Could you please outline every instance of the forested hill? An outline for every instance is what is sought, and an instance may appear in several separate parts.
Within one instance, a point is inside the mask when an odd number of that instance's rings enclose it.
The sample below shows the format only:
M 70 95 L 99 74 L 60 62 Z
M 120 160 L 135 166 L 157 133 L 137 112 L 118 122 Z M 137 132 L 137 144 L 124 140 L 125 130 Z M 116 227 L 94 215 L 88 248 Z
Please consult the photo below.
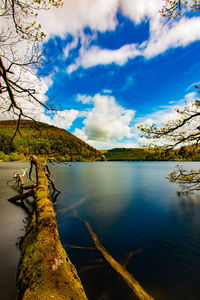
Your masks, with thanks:
M 192 145 L 190 146 L 183 146 L 177 149 L 174 149 L 169 151 L 165 151 L 161 149 L 131 148 L 116 148 L 111 150 L 103 151 L 101 153 L 105 155 L 106 159 L 106 160 L 113 161 L 166 161 L 170 160 L 181 161 L 199 161 L 200 159 L 200 147 L 196 147 L 196 145 Z
M 10 142 L 13 136 L 16 129 L 17 121 L 11 120 L 13 121 L 0 121 L 0 159 L 7 160 L 23 159 L 30 154 L 34 153 L 35 154 L 41 156 L 55 157 L 57 159 L 61 161 L 85 161 L 101 160 L 101 153 L 89 145 L 72 134 L 64 130 L 51 125 L 39 122 L 35 122 L 30 120 L 22 120 L 20 124 L 20 128 L 21 136 L 18 132 L 13 142 L 12 147 L 10 146 Z
M 64 130 L 48 124 L 26 120 L 21 121 L 20 130 L 21 136 L 18 132 L 11 147 L 10 142 L 16 129 L 17 121 L 11 120 L 13 121 L 0 121 L 0 160 L 8 161 L 11 160 L 26 160 L 30 154 L 35 154 L 43 158 L 46 156 L 51 159 L 55 158 L 59 161 L 87 161 L 106 160 L 111 161 L 152 160 L 193 160 L 200 161 L 200 147 L 192 146 L 186 147 L 184 146 L 177 149 L 166 152 L 159 149 L 131 148 L 118 148 L 110 150 L 98 151 L 72 134 Z

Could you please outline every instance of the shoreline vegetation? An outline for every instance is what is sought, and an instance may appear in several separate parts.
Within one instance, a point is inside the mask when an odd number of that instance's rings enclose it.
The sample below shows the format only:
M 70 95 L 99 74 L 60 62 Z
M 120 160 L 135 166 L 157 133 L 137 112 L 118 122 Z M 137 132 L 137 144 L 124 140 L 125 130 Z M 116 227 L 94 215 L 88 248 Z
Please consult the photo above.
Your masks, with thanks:
M 63 129 L 58 128 L 54 126 L 39 122 L 28 120 L 22 120 L 20 126 L 20 132 L 16 134 L 13 142 L 11 143 L 13 135 L 15 133 L 17 121 L 13 120 L 9 120 L 5 121 L 0 121 L 0 161 L 29 161 L 29 159 L 33 154 L 37 156 L 40 161 L 52 161 L 60 163 L 62 162 L 81 161 L 200 161 L 200 147 L 195 145 L 187 146 L 183 146 L 179 148 L 166 151 L 166 150 L 159 148 L 117 148 L 109 150 L 97 150 L 72 134 Z
M 61 162 L 74 161 L 96 161 L 101 160 L 102 153 L 72 134 L 62 129 L 44 123 L 27 120 L 22 120 L 20 123 L 20 132 L 17 133 L 13 141 L 12 141 L 17 125 L 17 121 L 13 120 L 0 121 L 0 160 L 5 161 L 16 161 L 14 160 L 28 161 L 32 154 L 37 155 L 38 159 L 44 160 L 47 158 L 49 160 Z

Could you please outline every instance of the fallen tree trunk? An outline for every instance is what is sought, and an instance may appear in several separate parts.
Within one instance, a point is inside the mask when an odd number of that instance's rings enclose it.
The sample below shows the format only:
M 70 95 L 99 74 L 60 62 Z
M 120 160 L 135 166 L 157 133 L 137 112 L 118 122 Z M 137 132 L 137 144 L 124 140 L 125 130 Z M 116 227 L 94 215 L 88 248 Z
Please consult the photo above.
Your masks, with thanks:
M 18 289 L 17 300 L 38 300 L 53 299 L 57 300 L 78 299 L 87 299 L 83 288 L 75 268 L 70 261 L 60 242 L 57 226 L 56 218 L 52 202 L 49 197 L 48 178 L 44 165 L 40 163 L 36 156 L 33 156 L 31 160 L 31 171 L 34 164 L 36 168 L 36 183 L 33 188 L 34 200 L 34 211 L 30 219 L 30 221 L 26 229 L 26 233 L 21 244 L 21 255 L 17 273 L 17 287 Z

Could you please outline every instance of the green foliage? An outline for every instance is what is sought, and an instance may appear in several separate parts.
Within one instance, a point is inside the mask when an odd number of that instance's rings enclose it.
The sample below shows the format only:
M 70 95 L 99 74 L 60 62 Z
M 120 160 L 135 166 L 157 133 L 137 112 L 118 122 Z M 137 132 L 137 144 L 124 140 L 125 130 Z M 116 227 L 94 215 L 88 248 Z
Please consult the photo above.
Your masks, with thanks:
M 16 121 L 0 121 L 0 151 L 5 155 L 5 154 L 9 155 L 8 160 L 24 160 L 26 155 L 35 154 L 41 157 L 53 157 L 59 161 L 70 161 L 101 160 L 101 153 L 92 147 L 68 132 L 62 129 L 42 123 L 30 121 L 23 120 L 20 126 L 20 130 L 23 136 L 17 135 L 11 147 L 10 142 L 15 130 L 16 126 Z M 1 160 L 5 160 L 6 156 L 2 156 Z
M 18 160 L 18 153 L 14 152 L 10 153 L 9 157 L 10 161 L 14 161 Z
M 106 159 L 112 161 L 166 161 L 180 161 L 187 160 L 191 161 L 193 160 L 198 161 L 200 160 L 200 156 L 199 149 L 194 146 L 186 147 L 185 146 L 178 149 L 167 151 L 162 149 L 158 149 L 154 148 L 155 149 L 129 148 L 131 149 L 123 148 L 118 148 L 110 150 L 109 149 L 105 155 Z
M 7 155 L 2 151 L 0 151 L 0 160 L 5 161 L 9 161 L 9 159 L 8 155 Z

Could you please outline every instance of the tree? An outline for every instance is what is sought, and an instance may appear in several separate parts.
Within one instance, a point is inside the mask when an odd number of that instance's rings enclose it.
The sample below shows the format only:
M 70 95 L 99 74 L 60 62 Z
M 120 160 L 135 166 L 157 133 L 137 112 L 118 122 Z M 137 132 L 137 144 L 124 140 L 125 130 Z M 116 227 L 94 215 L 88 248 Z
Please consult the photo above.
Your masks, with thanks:
M 160 143 L 161 147 L 170 150 L 179 146 L 186 145 L 190 145 L 195 143 L 197 147 L 200 140 L 200 126 L 199 122 L 200 118 L 200 100 L 198 99 L 194 102 L 186 104 L 184 108 L 180 109 L 176 109 L 177 116 L 178 117 L 159 127 L 154 124 L 147 126 L 143 124 L 138 125 L 138 127 L 142 132 L 144 137 L 156 142 L 152 144 L 156 144 L 158 147 L 158 143 Z M 195 87 L 198 88 L 198 86 Z
M 166 151 L 175 148 L 179 146 L 196 144 L 194 145 L 198 147 L 200 139 L 200 99 L 197 99 L 195 102 L 186 104 L 183 109 L 176 109 L 177 114 L 177 118 L 159 127 L 154 124 L 147 126 L 141 123 L 138 127 L 142 132 L 142 136 L 155 141 L 154 145 L 158 146 L 159 140 L 162 140 L 161 147 L 166 149 Z M 185 193 L 191 192 L 195 190 L 200 190 L 200 170 L 183 170 L 181 166 L 177 166 L 176 170 L 171 173 L 168 178 L 172 182 L 177 182 L 180 186 L 182 188 L 182 192 Z M 175 18 L 181 16 L 184 12 L 188 11 L 197 12 L 200 10 L 200 0 L 165 0 L 163 7 L 160 12 L 164 17 Z M 194 87 L 200 92 L 198 84 Z
M 162 9 L 161 8 L 161 13 L 164 17 L 175 18 L 182 15 L 184 12 L 189 10 L 190 11 L 195 12 L 199 11 L 200 7 L 200 1 L 198 0 L 164 0 L 165 2 Z
M 61 0 L 28 0 L 24 1 L 18 0 L 2 0 L 0 6 L 0 90 L 0 109 L 18 119 L 18 124 L 13 139 L 18 131 L 20 134 L 19 126 L 21 118 L 31 118 L 30 111 L 32 109 L 41 109 L 41 105 L 45 109 L 54 109 L 46 103 L 46 99 L 44 96 L 45 91 L 42 87 L 42 81 L 38 76 L 37 72 L 38 68 L 42 63 L 43 50 L 41 45 L 45 35 L 41 29 L 41 25 L 37 23 L 37 16 L 39 11 L 43 9 L 47 10 L 51 6 L 58 7 L 62 5 Z
M 161 125 L 160 127 L 153 124 L 151 126 L 147 126 L 143 124 L 138 125 L 138 127 L 142 132 L 142 136 L 147 138 L 147 139 L 151 140 L 151 145 L 165 149 L 166 152 L 173 149 L 181 146 L 180 152 L 182 153 L 186 146 L 195 145 L 195 147 L 198 147 L 200 140 L 200 101 L 198 98 L 195 102 L 186 104 L 183 109 L 176 109 L 177 114 L 177 118 L 168 122 L 168 123 Z M 172 172 L 169 176 L 169 180 L 172 182 L 177 182 L 180 186 L 182 188 L 182 192 L 191 192 L 195 190 L 200 190 L 200 170 L 183 170 L 182 167 L 177 166 L 176 170 Z M 198 86 L 195 87 L 198 88 Z

